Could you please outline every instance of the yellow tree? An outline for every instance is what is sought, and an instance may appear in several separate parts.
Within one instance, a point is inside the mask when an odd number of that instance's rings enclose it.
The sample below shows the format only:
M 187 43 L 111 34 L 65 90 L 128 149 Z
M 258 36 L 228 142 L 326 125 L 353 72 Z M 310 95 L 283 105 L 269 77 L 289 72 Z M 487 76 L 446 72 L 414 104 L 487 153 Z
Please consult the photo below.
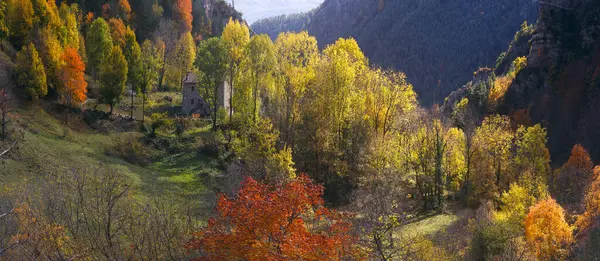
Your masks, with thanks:
M 546 135 L 546 130 L 538 124 L 531 127 L 520 126 L 516 134 L 515 144 L 516 148 L 516 154 L 514 159 L 515 165 L 515 172 L 519 175 L 519 184 L 524 187 L 533 195 L 537 198 L 541 198 L 547 195 L 547 184 L 549 175 L 551 171 L 550 164 L 550 155 L 546 145 L 547 140 Z
M 461 187 L 466 171 L 466 137 L 463 131 L 458 128 L 449 128 L 445 135 L 445 139 L 447 142 L 444 158 L 444 166 L 447 188 L 450 191 L 457 193 Z
M 24 45 L 27 41 L 33 28 L 34 20 L 34 12 L 33 5 L 31 0 L 9 0 L 8 5 L 6 18 L 7 22 L 8 30 L 10 33 L 11 40 L 12 40 L 18 45 Z
M 256 122 L 258 114 L 258 98 L 260 94 L 261 84 L 264 84 L 267 78 L 271 75 L 276 64 L 275 48 L 273 43 L 268 35 L 256 35 L 251 38 L 247 49 L 248 63 L 248 67 L 252 81 L 252 99 L 253 103 L 252 107 L 253 113 L 253 121 Z
M 294 130 L 300 115 L 300 103 L 306 91 L 309 82 L 313 80 L 315 76 L 315 64 L 318 59 L 318 49 L 316 39 L 305 32 L 299 33 L 281 33 L 275 42 L 276 55 L 278 63 L 277 68 L 280 82 L 278 85 L 281 90 L 277 92 L 284 96 L 279 98 L 283 100 L 280 105 L 284 107 L 284 116 L 280 128 L 282 128 L 283 139 L 286 148 L 289 147 L 294 148 Z
M 228 49 L 229 61 L 229 70 L 228 77 L 230 92 L 233 96 L 235 88 L 234 86 L 235 82 L 234 79 L 238 78 L 239 68 L 242 61 L 246 56 L 246 52 L 245 54 L 246 47 L 250 40 L 249 28 L 243 23 L 237 20 L 230 19 L 223 31 L 222 36 L 222 40 Z M 229 98 L 229 118 L 231 119 L 233 112 L 233 99 Z
M 512 159 L 511 150 L 513 143 L 514 134 L 510 126 L 510 120 L 507 116 L 493 115 L 484 119 L 481 126 L 476 129 L 473 144 L 475 148 L 474 159 L 474 166 L 476 175 L 474 178 L 475 194 L 474 196 L 477 200 L 482 198 L 489 199 L 498 195 L 502 189 L 507 189 L 512 180 L 509 169 L 510 169 Z
M 61 42 L 63 43 L 63 47 L 68 48 L 74 48 L 79 49 L 80 45 L 80 40 L 79 25 L 77 16 L 80 11 L 76 5 L 69 6 L 64 2 L 60 5 L 59 14 L 62 20 L 63 24 L 61 28 L 63 33 L 61 35 Z
M 569 252 L 569 245 L 573 242 L 572 229 L 565 220 L 565 213 L 561 206 L 557 204 L 554 199 L 550 198 L 539 202 L 530 209 L 529 213 L 525 219 L 525 234 L 527 242 L 533 249 L 539 260 L 564 260 L 567 256 Z
M 600 221 L 600 166 L 596 166 L 594 169 L 594 180 L 589 187 L 586 193 L 584 200 L 585 210 L 584 214 L 579 217 L 576 224 L 579 230 L 584 231 L 591 227 L 595 225 L 599 225 L 598 221 Z
M 411 84 L 407 82 L 405 73 L 388 70 L 374 69 L 372 70 L 366 70 L 361 74 L 357 80 L 359 89 L 358 93 L 365 98 L 365 112 L 376 135 L 383 137 L 391 130 L 399 116 L 407 113 L 417 108 L 416 95 Z

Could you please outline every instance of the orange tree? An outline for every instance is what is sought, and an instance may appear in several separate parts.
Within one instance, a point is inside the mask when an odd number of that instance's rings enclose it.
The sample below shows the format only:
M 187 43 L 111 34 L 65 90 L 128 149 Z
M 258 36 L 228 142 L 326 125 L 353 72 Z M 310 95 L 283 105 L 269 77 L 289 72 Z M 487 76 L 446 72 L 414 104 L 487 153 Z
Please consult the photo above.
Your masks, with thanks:
M 531 208 L 529 213 L 525 219 L 525 233 L 526 239 L 534 251 L 539 260 L 562 260 L 568 255 L 570 243 L 573 243 L 572 229 L 565 220 L 565 214 L 563 209 L 552 197 L 539 202 Z
M 337 212 L 323 207 L 323 187 L 313 184 L 306 175 L 301 175 L 296 179 L 284 185 L 274 186 L 261 183 L 247 177 L 235 199 L 222 195 L 219 199 L 217 205 L 217 215 L 209 220 L 208 225 L 205 229 L 194 234 L 194 238 L 187 243 L 186 248 L 197 252 L 199 256 L 198 260 L 338 260 L 349 258 L 360 259 L 361 254 L 356 243 L 356 237 L 350 234 L 351 225 L 343 220 L 343 215 Z

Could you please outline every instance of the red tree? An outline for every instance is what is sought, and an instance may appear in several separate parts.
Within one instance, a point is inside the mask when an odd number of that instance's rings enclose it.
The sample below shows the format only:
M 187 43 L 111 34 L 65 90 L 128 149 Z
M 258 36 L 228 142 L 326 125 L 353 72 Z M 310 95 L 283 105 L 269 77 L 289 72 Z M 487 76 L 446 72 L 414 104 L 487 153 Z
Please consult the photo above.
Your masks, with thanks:
M 191 250 L 196 250 L 201 257 L 196 260 L 339 260 L 349 256 L 358 257 L 360 253 L 355 243 L 356 238 L 350 234 L 351 225 L 343 220 L 342 214 L 336 212 L 323 207 L 323 190 L 321 186 L 312 184 L 308 176 L 302 175 L 295 180 L 280 186 L 272 186 L 260 183 L 250 178 L 246 179 L 236 198 L 229 198 L 223 195 L 219 198 L 217 206 L 218 215 L 209 220 L 207 228 L 195 234 L 193 239 L 185 246 Z

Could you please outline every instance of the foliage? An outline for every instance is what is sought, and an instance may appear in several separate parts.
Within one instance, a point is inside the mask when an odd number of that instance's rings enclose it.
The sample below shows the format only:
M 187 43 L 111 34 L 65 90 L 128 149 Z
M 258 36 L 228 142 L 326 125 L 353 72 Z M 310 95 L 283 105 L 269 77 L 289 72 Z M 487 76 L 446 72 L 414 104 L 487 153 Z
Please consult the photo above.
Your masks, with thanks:
M 549 198 L 539 202 L 531 208 L 525 220 L 525 233 L 527 241 L 532 247 L 538 259 L 545 260 L 561 260 L 567 257 L 569 250 L 569 245 L 573 242 L 572 229 L 565 221 L 565 213 L 561 206 L 557 204 L 554 199 Z
M 560 203 L 568 206 L 577 208 L 583 200 L 587 186 L 593 181 L 593 164 L 586 149 L 578 143 L 572 149 L 569 159 L 559 169 L 555 170 L 554 177 L 552 181 L 552 192 Z
M 47 81 L 45 69 L 36 48 L 32 42 L 27 46 L 23 46 L 21 50 L 17 55 L 17 69 L 16 67 L 17 81 L 18 85 L 25 90 L 28 96 L 34 99 L 44 97 L 48 92 Z
M 16 46 L 26 45 L 29 39 L 30 35 L 30 31 L 32 30 L 34 23 L 34 12 L 33 5 L 31 0 L 11 0 L 7 2 L 8 6 L 6 13 L 6 21 L 11 38 L 14 42 Z
M 192 31 L 192 19 L 193 21 L 192 12 L 192 0 L 175 0 L 173 6 L 174 15 L 174 19 L 179 22 L 181 28 L 181 32 L 186 33 Z
M 594 179 L 587 190 L 584 200 L 585 211 L 577 220 L 576 225 L 579 230 L 584 231 L 594 226 L 598 227 L 600 219 L 600 166 L 596 166 L 594 169 Z
M 110 105 L 110 113 L 113 113 L 113 106 L 119 103 L 123 96 L 125 89 L 125 85 L 127 81 L 128 67 L 127 61 L 120 48 L 121 47 L 114 45 L 110 54 L 105 60 L 100 72 L 100 79 L 101 85 L 100 92 L 102 101 Z
M 86 66 L 76 49 L 70 48 L 66 48 L 62 56 L 62 59 L 65 63 L 61 69 L 58 77 L 61 81 L 61 86 L 58 90 L 59 95 L 61 96 L 61 100 L 67 105 L 73 107 L 80 105 L 87 99 L 86 95 L 87 91 L 87 83 L 84 77 Z
M 103 18 L 97 18 L 90 26 L 87 33 L 86 40 L 86 47 L 88 63 L 90 70 L 95 76 L 99 72 L 106 59 L 110 56 L 112 47 L 112 40 L 109 26 Z
M 355 244 L 355 238 L 350 233 L 351 225 L 345 221 L 343 215 L 323 207 L 322 195 L 323 191 L 322 187 L 313 184 L 307 176 L 301 175 L 296 179 L 286 184 L 279 186 L 271 186 L 260 183 L 251 178 L 246 178 L 236 198 L 229 198 L 223 195 L 219 199 L 217 205 L 217 215 L 209 220 L 208 227 L 195 234 L 194 238 L 185 246 L 191 250 L 197 250 L 200 256 L 199 260 L 274 260 L 299 258 L 305 260 L 339 260 L 359 254 Z
M 474 160 L 474 168 L 477 174 L 474 178 L 475 191 L 473 197 L 477 199 L 491 199 L 498 196 L 502 189 L 506 189 L 514 179 L 510 170 L 511 162 L 511 151 L 514 135 L 510 126 L 510 120 L 507 116 L 493 115 L 484 119 L 480 127 L 477 128 L 473 140 L 473 145 L 475 149 Z
M 126 31 L 127 29 L 125 25 L 122 20 L 113 18 L 108 19 L 108 24 L 109 26 L 111 31 L 111 35 L 113 44 L 120 46 L 122 48 L 124 48 L 126 39 L 125 40 L 126 35 Z
M 237 82 L 234 80 L 239 77 L 239 67 L 245 57 L 245 51 L 250 38 L 249 28 L 243 23 L 237 20 L 230 19 L 223 31 L 221 38 L 227 49 L 229 68 L 228 79 L 229 83 L 230 93 L 235 93 Z M 229 120 L 233 117 L 235 95 L 229 99 Z
M 213 130 L 216 130 L 217 118 L 217 111 L 222 104 L 219 104 L 218 93 L 219 86 L 224 83 L 228 68 L 228 51 L 226 46 L 222 40 L 218 38 L 210 38 L 201 42 L 198 48 L 198 52 L 196 56 L 196 60 L 194 64 L 199 71 L 199 83 L 202 84 L 204 90 L 200 93 L 211 109 L 211 115 L 213 122 Z
M 305 30 L 316 38 L 322 48 L 334 43 L 341 37 L 351 37 L 355 39 L 373 63 L 385 67 L 404 71 L 423 104 L 430 105 L 441 102 L 446 96 L 472 78 L 472 73 L 480 66 L 493 66 L 498 54 L 502 52 L 518 30 L 525 19 L 529 22 L 535 22 L 539 8 L 537 4 L 527 0 L 509 0 L 501 2 L 489 0 L 479 2 L 449 1 L 441 3 L 437 1 L 416 2 L 396 1 L 385 1 L 384 8 L 379 10 L 378 1 L 368 0 L 360 0 L 342 5 L 333 0 L 328 0 L 305 16 L 299 15 L 299 20 L 277 17 L 253 24 L 253 30 L 259 34 L 264 33 L 271 35 L 273 39 L 281 32 L 299 32 Z M 516 58 L 511 53 L 509 64 Z M 525 53 L 518 56 L 528 55 L 529 44 Z

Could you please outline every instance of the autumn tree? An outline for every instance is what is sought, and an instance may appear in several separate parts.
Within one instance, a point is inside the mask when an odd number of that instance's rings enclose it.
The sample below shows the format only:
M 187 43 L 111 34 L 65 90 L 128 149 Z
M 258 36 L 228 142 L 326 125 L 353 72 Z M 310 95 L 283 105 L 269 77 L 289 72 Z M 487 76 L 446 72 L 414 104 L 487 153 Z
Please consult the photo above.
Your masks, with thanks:
M 526 187 L 529 192 L 537 198 L 542 198 L 548 195 L 548 190 L 547 186 L 551 172 L 550 161 L 550 154 L 546 146 L 547 141 L 546 134 L 546 130 L 538 124 L 531 127 L 520 126 L 517 131 L 515 141 L 516 151 L 514 160 L 515 172 L 518 176 L 518 181 L 522 186 Z
M 589 186 L 586 192 L 584 200 L 584 212 L 578 219 L 576 223 L 579 230 L 584 231 L 591 227 L 600 225 L 600 166 L 596 166 L 594 169 L 594 180 Z
M 130 117 L 133 118 L 134 104 L 134 94 L 140 92 L 141 78 L 142 54 L 141 48 L 137 41 L 135 34 L 132 29 L 128 27 L 126 32 L 125 39 L 125 46 L 123 50 L 123 53 L 126 59 L 128 66 L 128 74 L 127 76 L 128 82 L 131 88 L 131 98 Z
M 142 43 L 141 51 L 142 55 L 141 56 L 139 69 L 138 76 L 136 77 L 139 81 L 139 89 L 142 95 L 142 125 L 144 122 L 145 108 L 146 94 L 151 90 L 152 86 L 158 82 L 158 76 L 162 57 L 160 53 L 159 47 L 155 46 L 151 41 L 147 40 Z
M 193 39 L 190 32 L 181 35 L 181 37 L 177 40 L 176 44 L 175 49 L 171 55 L 167 58 L 165 67 L 167 67 L 166 76 L 166 82 L 180 90 L 182 87 L 183 79 L 193 66 L 195 60 L 196 52 L 196 47 Z
M 86 94 L 87 92 L 87 83 L 84 77 L 86 66 L 76 49 L 72 48 L 66 48 L 62 56 L 64 64 L 59 73 L 58 78 L 62 81 L 58 92 L 62 102 L 69 107 L 73 107 L 78 106 L 84 102 L 87 98 Z M 65 121 L 68 125 L 68 113 L 65 109 Z
M 587 151 L 582 145 L 576 144 L 572 149 L 571 154 L 567 162 L 562 165 L 559 169 L 555 170 L 554 177 L 552 181 L 552 191 L 558 201 L 569 209 L 578 209 L 584 197 L 586 189 L 592 182 L 593 172 L 593 164 Z
M 230 198 L 223 195 L 219 198 L 217 205 L 217 215 L 209 220 L 207 228 L 195 234 L 193 239 L 185 246 L 191 250 L 196 250 L 200 256 L 197 260 L 288 260 L 292 259 L 313 260 L 342 260 L 359 254 L 355 244 L 356 238 L 350 234 L 351 225 L 343 219 L 343 215 L 323 207 L 323 188 L 313 184 L 307 176 L 301 175 L 296 179 L 286 184 L 279 186 L 271 186 L 258 182 L 251 178 L 246 178 L 236 198 Z
M 265 88 L 264 83 L 271 73 L 272 74 L 276 64 L 275 49 L 272 40 L 266 35 L 255 35 L 249 41 L 246 55 L 248 58 L 248 69 L 252 79 L 251 91 L 252 95 L 252 113 L 253 121 L 256 122 L 258 114 L 259 100 L 260 91 Z
M 155 36 L 157 40 L 158 45 L 161 46 L 161 59 L 158 82 L 158 89 L 163 90 L 164 88 L 166 75 L 169 68 L 169 61 L 174 55 L 176 49 L 177 41 L 179 37 L 177 25 L 174 21 L 166 19 L 162 19 L 156 32 L 155 31 Z
M 0 2 L 0 40 L 7 39 L 10 34 L 10 32 L 7 21 L 7 11 L 9 2 L 7 1 L 4 1 Z
M 105 61 L 110 55 L 112 47 L 112 43 L 111 32 L 108 23 L 102 18 L 97 18 L 90 26 L 87 33 L 86 42 L 86 48 L 88 61 L 88 65 L 90 70 L 94 74 L 94 78 L 97 79 L 97 75 Z
M 125 86 L 127 81 L 128 67 L 127 61 L 124 56 L 120 47 L 115 45 L 112 49 L 110 54 L 106 59 L 101 67 L 100 76 L 101 87 L 100 90 L 101 100 L 110 106 L 110 112 L 112 115 L 114 106 L 119 103 L 123 96 L 125 90 Z
M 174 19 L 178 22 L 180 28 L 180 32 L 184 33 L 191 32 L 192 28 L 192 19 L 193 21 L 192 12 L 192 0 L 175 0 L 173 6 L 173 15 Z
M 31 0 L 9 0 L 6 15 L 6 20 L 7 28 L 10 33 L 10 38 L 14 41 L 15 45 L 25 45 L 29 37 L 34 24 L 34 12 L 33 5 Z
M 33 43 L 31 43 L 27 46 L 23 46 L 21 50 L 17 55 L 17 82 L 20 87 L 24 89 L 30 98 L 35 99 L 45 96 L 48 92 L 45 68 Z
M 246 47 L 250 39 L 249 29 L 245 24 L 239 21 L 230 19 L 223 31 L 222 36 L 222 41 L 228 49 L 228 78 L 230 91 L 231 95 L 235 93 L 235 80 L 238 76 L 242 60 L 246 58 L 245 54 Z M 234 95 L 231 96 L 233 97 L 229 99 L 229 119 L 232 119 L 234 103 L 233 99 Z
M 80 11 L 77 5 L 67 5 L 66 2 L 62 2 L 59 10 L 59 14 L 63 22 L 63 26 L 61 28 L 61 41 L 64 47 L 69 47 L 79 49 L 81 44 L 80 39 L 78 16 Z
M 108 23 L 110 28 L 112 40 L 113 43 L 120 46 L 120 47 L 124 49 L 126 40 L 127 28 L 121 19 L 111 18 L 108 21 Z
M 475 192 L 474 197 L 478 200 L 482 198 L 489 199 L 498 196 L 503 189 L 507 189 L 513 178 L 510 171 L 512 157 L 511 150 L 513 143 L 514 134 L 510 125 L 510 120 L 507 116 L 493 115 L 484 119 L 480 127 L 476 129 L 473 141 L 475 150 L 474 161 L 474 167 L 477 176 L 473 177 Z
M 557 204 L 554 199 L 550 198 L 539 202 L 530 209 L 529 213 L 525 219 L 525 233 L 527 241 L 533 249 L 539 260 L 563 260 L 569 253 L 569 245 L 573 242 L 572 229 L 565 220 L 565 213 L 561 206 Z
M 210 38 L 201 42 L 198 48 L 198 52 L 196 58 L 195 65 L 199 72 L 200 83 L 203 87 L 201 94 L 211 109 L 211 114 L 213 129 L 216 132 L 217 124 L 217 109 L 223 104 L 219 104 L 219 87 L 224 83 L 228 70 L 228 50 L 226 46 L 220 38 Z
M 282 122 L 277 122 L 282 134 L 282 140 L 286 147 L 294 148 L 294 139 L 293 134 L 300 117 L 300 103 L 306 91 L 308 83 L 315 77 L 314 67 L 318 59 L 318 50 L 316 38 L 309 36 L 307 32 L 299 33 L 281 33 L 275 42 L 276 55 L 278 63 L 277 71 L 279 80 L 278 85 L 279 100 L 278 105 L 284 108 L 282 117 Z

